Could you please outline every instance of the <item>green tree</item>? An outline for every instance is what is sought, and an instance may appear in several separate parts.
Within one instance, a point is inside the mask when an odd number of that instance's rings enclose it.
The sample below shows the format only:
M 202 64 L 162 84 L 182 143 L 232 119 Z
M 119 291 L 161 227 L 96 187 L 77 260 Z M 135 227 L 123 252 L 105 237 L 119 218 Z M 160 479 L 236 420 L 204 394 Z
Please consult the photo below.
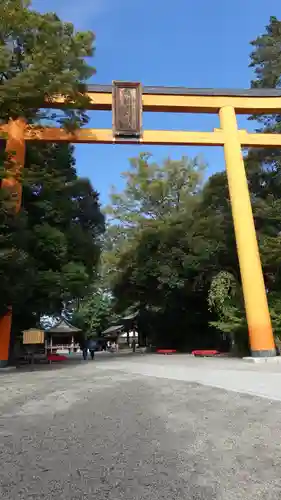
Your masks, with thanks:
M 256 77 L 251 83 L 253 88 L 277 88 L 281 86 L 281 81 L 280 77 L 281 73 L 281 57 L 279 49 L 279 45 L 281 40 L 281 23 L 275 16 L 271 16 L 269 24 L 266 26 L 264 34 L 260 35 L 250 43 L 254 48 L 251 54 L 251 58 L 250 67 L 254 68 L 254 72 Z
M 59 314 L 63 303 L 85 295 L 95 276 L 100 253 L 100 239 L 104 229 L 104 219 L 100 211 L 98 196 L 87 179 L 78 179 L 76 172 L 72 146 L 40 143 L 28 146 L 26 156 L 26 167 L 23 174 L 23 200 L 21 212 L 16 217 L 13 211 L 13 201 L 2 189 L 0 203 L 0 269 L 1 283 L 0 290 L 2 314 L 8 305 L 13 305 L 14 324 L 22 328 L 34 325 L 42 313 Z M 55 13 L 40 14 L 32 9 L 28 0 L 2 0 L 0 7 L 0 123 L 7 122 L 9 118 L 24 117 L 29 124 L 46 124 L 46 119 L 73 128 L 86 123 L 88 119 L 85 111 L 88 99 L 84 92 L 86 80 L 96 71 L 87 62 L 86 58 L 92 56 L 94 51 L 93 43 L 95 38 L 92 32 L 76 32 L 73 24 L 62 22 Z M 59 93 L 70 105 L 68 109 L 57 110 L 52 97 Z M 4 166 L 4 139 L 0 143 L 0 179 L 9 174 Z M 48 101 L 49 110 L 40 109 L 44 101 Z
M 211 281 L 208 297 L 208 302 L 210 311 L 215 313 L 217 319 L 210 321 L 210 325 L 221 331 L 224 335 L 230 339 L 233 354 L 249 354 L 249 347 L 247 326 L 244 308 L 242 291 L 240 283 L 235 279 L 234 275 L 227 271 L 220 271 Z
M 241 283 L 230 273 L 226 271 L 220 271 L 213 279 L 210 286 L 208 297 L 209 308 L 211 312 L 215 313 L 216 318 L 210 321 L 210 326 L 214 327 L 220 331 L 230 339 L 232 345 L 233 353 L 236 354 L 249 355 L 250 349 L 248 335 L 248 331 L 242 293 Z M 270 291 L 268 295 L 269 308 L 275 337 L 281 340 L 281 296 L 280 291 Z
M 96 289 L 94 288 L 89 296 L 84 298 L 78 310 L 75 310 L 71 320 L 73 324 L 80 328 L 86 333 L 88 337 L 97 337 L 109 326 L 117 321 L 117 317 L 113 309 L 113 300 L 111 295 L 100 289 Z
M 179 161 L 168 158 L 160 165 L 152 161 L 152 156 L 148 153 L 141 153 L 138 157 L 130 159 L 130 169 L 122 174 L 126 182 L 124 191 L 118 194 L 113 187 L 111 195 L 111 203 L 106 210 L 108 218 L 108 229 L 106 235 L 102 260 L 102 273 L 109 285 L 114 273 L 118 271 L 118 262 L 122 252 L 128 248 L 140 229 L 146 228 L 158 222 L 179 218 L 186 213 L 191 213 L 196 203 L 203 181 L 206 165 L 202 159 L 198 157 L 191 159 L 183 156 Z
M 126 181 L 125 190 L 121 193 L 117 193 L 114 187 L 111 194 L 111 204 L 107 209 L 107 213 L 112 221 L 120 224 L 126 228 L 135 228 L 139 229 L 139 225 L 144 226 L 155 220 L 162 220 L 190 209 L 202 185 L 206 167 L 206 163 L 199 157 L 192 159 L 183 156 L 180 160 L 174 160 L 167 158 L 161 166 L 154 162 L 150 161 L 152 155 L 148 153 L 141 153 L 138 157 L 130 159 L 130 170 L 121 174 Z
M 212 276 L 218 268 L 217 258 L 219 254 L 219 247 L 218 232 L 213 230 L 217 225 L 217 219 L 198 218 L 194 213 L 178 223 L 160 222 L 141 231 L 131 247 L 122 255 L 119 261 L 119 272 L 115 276 L 113 291 L 118 303 L 119 311 L 134 305 L 138 307 L 141 315 L 146 311 L 146 321 L 153 323 L 153 336 L 156 343 L 171 345 L 179 347 L 187 346 L 199 347 L 208 328 L 209 315 L 207 305 L 207 297 L 208 285 Z M 211 340 L 211 336 L 204 341 L 208 344 Z
M 132 171 L 126 173 L 127 182 L 124 192 L 113 197 L 113 206 L 110 211 L 114 220 L 119 222 L 117 233 L 122 230 L 124 222 L 125 238 L 115 240 L 115 271 L 111 279 L 114 294 L 117 300 L 117 311 L 121 312 L 130 307 L 140 310 L 140 323 L 156 344 L 190 347 L 196 341 L 199 348 L 204 339 L 205 345 L 212 342 L 211 336 L 207 337 L 206 332 L 210 315 L 207 304 L 208 285 L 212 276 L 218 269 L 217 258 L 220 254 L 220 241 L 224 238 L 220 231 L 222 216 L 214 211 L 206 215 L 202 202 L 202 185 L 204 170 L 203 160 L 183 158 L 179 161 L 168 160 L 159 165 L 148 162 L 149 155 L 143 155 L 131 162 Z M 195 340 L 195 332 L 199 330 L 199 334 Z
M 29 122 L 40 118 L 56 120 L 69 126 L 77 126 L 86 122 L 85 106 L 88 101 L 84 93 L 86 80 L 96 71 L 88 65 L 85 58 L 93 55 L 93 48 L 94 34 L 90 32 L 76 32 L 72 24 L 61 21 L 55 13 L 40 14 L 30 8 L 31 1 L 25 0 L 1 0 L 0 11 L 0 121 L 6 121 L 10 118 L 25 117 Z M 63 95 L 67 102 L 72 102 L 73 106 L 66 110 L 55 112 L 51 97 L 56 94 Z M 49 100 L 51 110 L 43 112 L 40 108 L 45 99 Z
M 72 146 L 41 143 L 27 147 L 26 166 L 23 179 L 23 201 L 21 213 L 15 218 L 3 203 L 0 212 L 1 236 L 0 240 L 2 256 L 0 263 L 1 283 L 0 287 L 1 303 L 4 308 L 12 304 L 17 323 L 30 323 L 35 323 L 42 314 L 60 314 L 64 303 L 87 294 L 89 287 L 95 278 L 100 255 L 100 242 L 104 229 L 104 217 L 101 213 L 97 194 L 86 179 L 77 178 Z
M 251 55 L 250 67 L 253 68 L 255 76 L 251 83 L 252 88 L 280 88 L 281 84 L 281 57 L 279 49 L 281 41 L 281 22 L 277 18 L 272 16 L 269 23 L 265 29 L 265 33 L 257 37 L 251 44 L 253 48 Z M 281 157 L 280 152 L 280 148 L 259 148 L 249 150 L 247 157 L 247 170 L 251 172 L 250 186 L 260 193 L 260 197 L 264 198 L 269 194 L 279 197 L 281 183 L 280 176 Z M 269 115 L 260 115 L 250 117 L 259 123 L 259 131 L 263 132 L 280 133 L 281 115 L 277 114 Z

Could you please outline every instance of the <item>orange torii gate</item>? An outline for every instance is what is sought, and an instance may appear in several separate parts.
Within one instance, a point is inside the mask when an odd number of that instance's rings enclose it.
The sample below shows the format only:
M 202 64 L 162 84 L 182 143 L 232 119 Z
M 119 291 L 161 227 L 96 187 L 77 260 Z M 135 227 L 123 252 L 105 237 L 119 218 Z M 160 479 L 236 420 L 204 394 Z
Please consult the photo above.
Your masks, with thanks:
M 89 102 L 88 110 L 107 110 L 113 112 L 113 129 L 81 129 L 71 133 L 59 128 L 29 126 L 20 118 L 0 127 L 0 136 L 7 139 L 6 150 L 12 157 L 14 175 L 2 180 L 2 187 L 10 190 L 14 198 L 16 211 L 20 211 L 21 201 L 21 187 L 18 176 L 24 166 L 26 141 L 47 141 L 51 142 L 124 144 L 183 145 L 223 146 L 235 232 L 252 356 L 257 357 L 275 356 L 275 346 L 254 223 L 241 146 L 258 147 L 281 147 L 281 134 L 270 134 L 250 133 L 237 127 L 236 114 L 275 114 L 281 111 L 281 91 L 274 89 L 266 90 L 260 89 L 240 90 L 195 89 L 172 87 L 141 87 L 139 83 L 121 82 L 113 82 L 113 85 L 89 85 L 87 91 Z M 210 132 L 155 130 L 142 130 L 142 112 L 206 113 L 219 114 L 220 128 Z M 0 321 L 0 366 L 8 363 L 12 313 L 11 309 Z M 45 102 L 42 107 L 62 109 L 70 104 L 63 96 L 58 95 Z

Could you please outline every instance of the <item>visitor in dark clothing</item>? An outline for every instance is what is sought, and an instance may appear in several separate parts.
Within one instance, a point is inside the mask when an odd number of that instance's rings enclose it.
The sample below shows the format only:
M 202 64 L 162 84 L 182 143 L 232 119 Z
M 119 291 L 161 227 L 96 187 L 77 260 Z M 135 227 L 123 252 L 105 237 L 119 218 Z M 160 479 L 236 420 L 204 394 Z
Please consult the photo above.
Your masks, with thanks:
M 90 352 L 91 358 L 93 360 L 95 356 L 95 352 L 97 348 L 97 342 L 95 340 L 91 339 L 90 339 L 88 343 L 88 347 Z
M 132 349 L 135 354 L 136 351 L 136 341 L 137 340 L 133 339 L 132 344 Z
M 81 340 L 80 347 L 82 351 L 82 355 L 84 360 L 87 360 L 88 354 L 88 344 L 86 339 L 82 341 Z

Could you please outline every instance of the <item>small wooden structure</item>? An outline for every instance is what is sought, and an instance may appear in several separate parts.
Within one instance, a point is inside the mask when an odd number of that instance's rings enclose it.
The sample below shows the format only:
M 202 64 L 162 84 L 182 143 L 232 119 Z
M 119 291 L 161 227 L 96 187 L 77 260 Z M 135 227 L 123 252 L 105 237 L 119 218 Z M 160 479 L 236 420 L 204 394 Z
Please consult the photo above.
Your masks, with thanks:
M 104 331 L 102 333 L 103 338 L 110 341 L 114 341 L 117 342 L 120 334 L 121 333 L 123 329 L 123 325 L 115 325 L 117 326 L 112 326 L 108 328 Z
M 26 345 L 36 345 L 40 344 L 44 345 L 45 337 L 44 331 L 43 330 L 35 329 L 31 329 L 23 331 L 23 344 Z
M 128 346 L 132 345 L 132 344 L 134 340 L 136 344 L 139 344 L 139 333 L 137 323 L 137 321 L 139 314 L 138 310 L 134 312 L 129 315 L 124 317 L 121 320 L 124 326 L 125 333 L 121 333 L 120 338 L 120 342 L 122 343 L 126 342 Z
M 19 348 L 18 354 L 16 357 L 16 362 L 17 366 L 23 363 L 28 363 L 33 365 L 36 361 L 40 362 L 43 361 L 47 361 L 47 354 L 45 348 L 45 333 L 42 329 L 31 328 L 30 329 L 23 331 L 23 340 L 22 338 L 23 349 Z
M 134 340 L 136 344 L 139 344 L 139 335 L 137 325 L 137 319 L 140 312 L 137 311 L 129 315 L 120 319 L 120 324 L 111 326 L 101 333 L 104 339 L 118 343 L 120 347 L 122 347 L 131 346 Z
M 59 349 L 64 349 L 66 348 L 72 350 L 76 349 L 79 345 L 79 341 L 82 333 L 81 329 L 71 325 L 66 319 L 62 318 L 55 326 L 49 328 L 45 331 L 46 335 L 46 347 L 47 351 L 51 353 Z

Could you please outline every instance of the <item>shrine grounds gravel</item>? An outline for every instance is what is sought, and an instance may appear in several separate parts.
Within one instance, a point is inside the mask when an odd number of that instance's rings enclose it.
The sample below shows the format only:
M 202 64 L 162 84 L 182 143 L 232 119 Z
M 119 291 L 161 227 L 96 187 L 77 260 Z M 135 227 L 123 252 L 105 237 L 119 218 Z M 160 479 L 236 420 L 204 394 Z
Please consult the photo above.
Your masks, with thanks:
M 117 357 L 100 356 L 93 362 L 66 362 L 63 368 L 49 367 L 30 372 L 25 369 L 0 374 L 0 498 L 12 500 L 44 499 L 149 500 L 262 500 L 281 500 L 281 403 L 278 399 L 277 385 L 281 389 L 281 368 L 251 367 L 227 360 L 194 360 L 186 356 L 160 357 L 155 355 L 133 356 Z M 255 376 L 258 394 L 262 377 L 269 383 L 268 375 L 276 385 L 274 396 L 263 387 L 263 398 L 255 394 Z M 222 388 L 213 387 L 218 384 L 213 380 L 220 371 Z M 239 388 L 242 378 L 245 382 L 245 391 Z M 238 388 L 232 387 L 236 375 Z

